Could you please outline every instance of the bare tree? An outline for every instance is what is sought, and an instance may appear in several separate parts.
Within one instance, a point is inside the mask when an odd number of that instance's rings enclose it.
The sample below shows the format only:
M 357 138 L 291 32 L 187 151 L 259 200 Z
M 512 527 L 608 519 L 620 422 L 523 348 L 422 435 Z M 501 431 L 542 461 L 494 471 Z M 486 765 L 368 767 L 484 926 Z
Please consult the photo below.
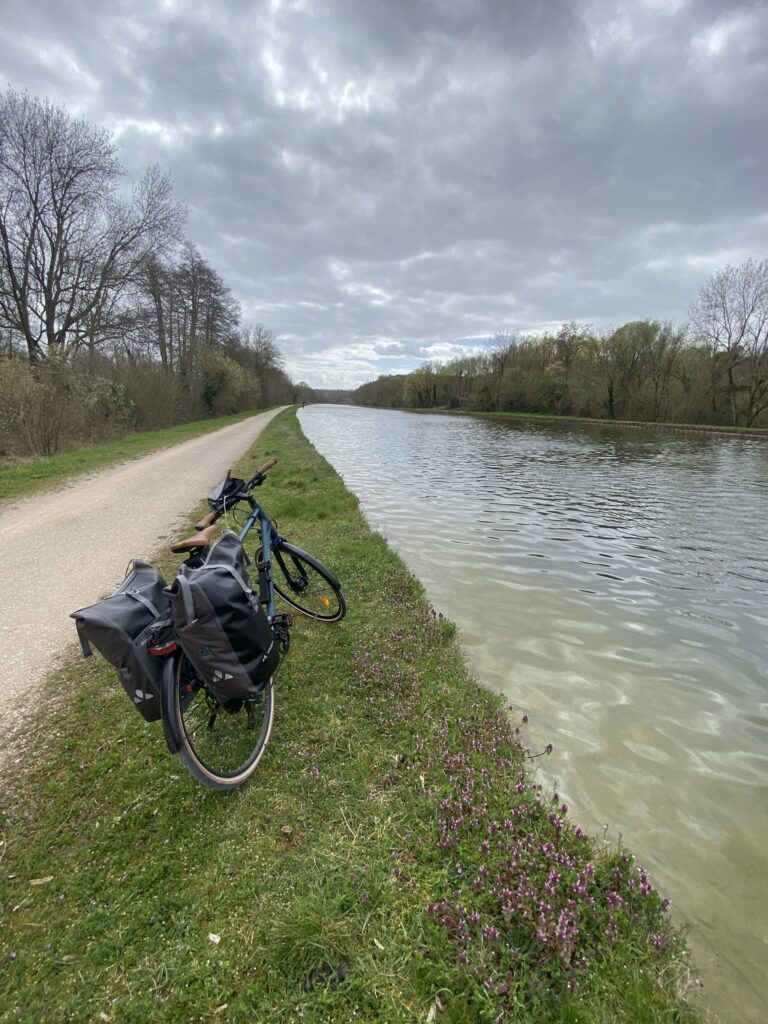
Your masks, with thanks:
M 768 258 L 760 261 L 749 259 L 737 267 L 729 266 L 711 276 L 702 288 L 690 312 L 695 338 L 706 346 L 715 365 L 722 364 L 726 377 L 732 424 L 738 424 L 737 394 L 745 392 L 745 423 L 749 427 L 768 405 Z
M 142 263 L 139 274 L 137 304 L 138 313 L 137 322 L 143 339 L 152 339 L 156 346 L 164 373 L 172 372 L 174 364 L 174 348 L 171 330 L 171 272 L 164 262 L 152 253 Z
M 506 370 L 510 363 L 515 346 L 518 340 L 516 335 L 509 332 L 502 332 L 495 335 L 492 343 L 487 352 L 488 367 L 492 383 L 494 397 L 495 409 L 501 409 L 502 405 L 503 383 Z
M 237 337 L 240 348 L 248 352 L 256 369 L 261 370 L 268 368 L 283 368 L 283 356 L 277 344 L 273 331 L 262 324 L 246 321 L 240 325 Z
M 644 321 L 645 327 L 644 373 L 650 383 L 651 399 L 651 420 L 656 422 L 668 416 L 670 400 L 670 387 L 677 373 L 685 341 L 685 330 L 673 327 L 672 322 Z
M 179 233 L 184 210 L 173 200 L 171 182 L 156 166 L 150 167 L 127 201 L 119 196 L 123 171 L 107 131 L 91 126 L 82 118 L 74 119 L 61 107 L 9 89 L 0 103 L 0 324 L 23 335 L 31 362 L 99 343 L 107 334 L 119 306 L 118 297 L 148 254 L 160 252 L 165 244 Z
M 562 412 L 564 407 L 570 408 L 572 384 L 573 367 L 582 348 L 590 336 L 590 326 L 581 326 L 572 321 L 561 325 L 555 337 L 556 343 L 556 357 L 563 369 L 563 386 L 564 392 L 558 404 L 558 411 Z

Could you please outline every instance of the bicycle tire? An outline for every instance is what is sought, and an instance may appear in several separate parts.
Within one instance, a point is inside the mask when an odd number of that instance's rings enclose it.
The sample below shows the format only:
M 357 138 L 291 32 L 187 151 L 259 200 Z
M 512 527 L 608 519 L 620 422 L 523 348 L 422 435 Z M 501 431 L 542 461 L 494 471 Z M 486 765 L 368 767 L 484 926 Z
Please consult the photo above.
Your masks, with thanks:
M 280 540 L 273 549 L 271 558 L 274 589 L 288 604 L 308 617 L 321 621 L 336 622 L 344 618 L 347 609 L 340 582 L 326 567 L 310 554 L 287 541 Z M 257 556 L 261 561 L 261 550 Z
M 236 710 L 219 707 L 211 727 L 210 719 L 215 703 L 184 654 L 178 654 L 164 674 L 162 699 L 163 721 L 169 749 L 176 754 L 193 777 L 204 786 L 217 790 L 232 790 L 240 787 L 254 774 L 270 739 L 274 718 L 274 674 L 265 686 L 258 703 L 253 703 L 254 727 L 249 729 L 247 708 L 243 704 Z

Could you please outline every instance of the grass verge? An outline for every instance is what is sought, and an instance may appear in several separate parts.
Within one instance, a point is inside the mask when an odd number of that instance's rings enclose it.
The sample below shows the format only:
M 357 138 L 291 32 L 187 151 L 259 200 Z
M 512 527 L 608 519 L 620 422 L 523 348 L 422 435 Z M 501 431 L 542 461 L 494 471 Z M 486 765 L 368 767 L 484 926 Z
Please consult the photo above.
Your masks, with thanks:
M 242 476 L 271 454 L 280 460 L 261 496 L 287 536 L 328 563 L 343 579 L 350 612 L 340 625 L 298 621 L 277 688 L 277 718 L 271 744 L 255 777 L 240 792 L 223 796 L 199 788 L 165 749 L 159 725 L 146 725 L 128 706 L 112 671 L 104 662 L 72 664 L 51 681 L 38 721 L 46 741 L 29 745 L 19 780 L 3 787 L 0 886 L 0 1021 L 238 1022 L 494 1022 L 680 1022 L 698 1019 L 682 999 L 686 954 L 662 901 L 628 853 L 603 849 L 572 824 L 558 798 L 537 786 L 524 740 L 525 723 L 467 674 L 452 625 L 429 608 L 420 586 L 379 536 L 371 533 L 338 476 L 303 437 L 292 412 L 276 417 L 241 466 Z
M 248 412 L 187 423 L 160 430 L 130 435 L 101 445 L 61 453 L 54 456 L 25 461 L 19 464 L 0 469 L 0 501 L 41 490 L 63 480 L 85 472 L 100 469 L 118 462 L 137 457 L 243 420 L 265 410 L 254 410 Z

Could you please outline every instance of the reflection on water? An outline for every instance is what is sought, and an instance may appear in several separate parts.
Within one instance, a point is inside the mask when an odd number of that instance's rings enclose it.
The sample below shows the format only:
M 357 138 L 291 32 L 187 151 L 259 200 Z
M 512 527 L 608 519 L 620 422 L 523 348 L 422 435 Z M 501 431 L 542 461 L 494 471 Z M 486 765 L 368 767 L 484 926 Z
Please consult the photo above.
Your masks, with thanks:
M 303 430 L 359 497 L 370 524 L 384 534 L 422 581 L 433 603 L 461 627 L 462 641 L 476 674 L 530 714 L 534 743 L 554 742 L 557 752 L 548 763 L 580 824 L 622 835 L 673 902 L 678 920 L 692 923 L 691 942 L 713 1007 L 724 1021 L 765 1021 L 768 932 L 768 676 L 766 658 L 768 575 L 768 445 L 757 440 L 409 414 L 338 406 L 313 406 L 300 413 Z

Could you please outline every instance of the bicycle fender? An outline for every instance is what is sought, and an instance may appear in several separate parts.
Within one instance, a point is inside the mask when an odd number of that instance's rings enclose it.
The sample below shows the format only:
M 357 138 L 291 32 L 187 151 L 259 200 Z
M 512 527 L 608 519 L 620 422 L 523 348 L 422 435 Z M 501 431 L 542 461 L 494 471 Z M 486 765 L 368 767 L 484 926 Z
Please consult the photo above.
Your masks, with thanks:
M 165 740 L 170 753 L 176 755 L 181 748 L 182 744 L 172 711 L 172 703 L 174 699 L 174 690 L 176 675 L 176 657 L 168 657 L 164 663 L 161 690 L 161 713 Z

